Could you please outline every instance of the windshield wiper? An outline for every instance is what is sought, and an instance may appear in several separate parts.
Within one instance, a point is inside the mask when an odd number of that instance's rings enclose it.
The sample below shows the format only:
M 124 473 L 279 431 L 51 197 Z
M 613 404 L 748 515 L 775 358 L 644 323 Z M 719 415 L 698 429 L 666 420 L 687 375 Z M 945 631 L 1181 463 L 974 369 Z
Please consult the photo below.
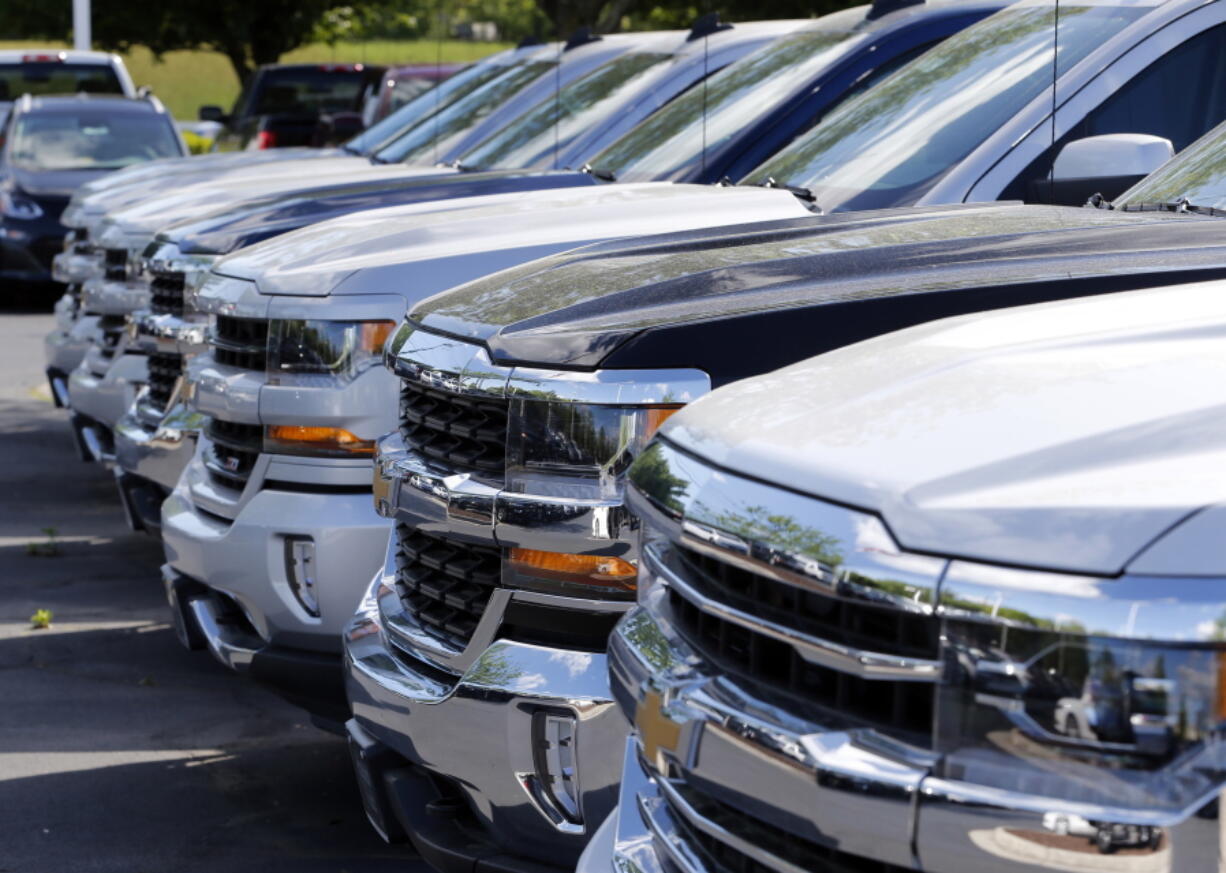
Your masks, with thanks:
M 1145 202 L 1114 207 L 1124 212 L 1160 212 L 1187 213 L 1217 217 L 1226 217 L 1226 210 L 1216 207 L 1193 204 L 1183 197 L 1182 199 L 1163 202 Z
M 581 167 L 581 172 L 585 173 L 600 181 L 607 182 L 617 182 L 615 173 L 610 170 L 602 168 L 595 168 L 591 163 L 586 163 Z
M 796 186 L 780 182 L 772 177 L 768 177 L 764 181 L 757 183 L 757 187 L 785 190 L 791 193 L 799 199 L 807 203 L 811 204 L 811 208 L 819 213 L 823 212 L 817 202 L 816 194 L 810 189 L 802 186 Z

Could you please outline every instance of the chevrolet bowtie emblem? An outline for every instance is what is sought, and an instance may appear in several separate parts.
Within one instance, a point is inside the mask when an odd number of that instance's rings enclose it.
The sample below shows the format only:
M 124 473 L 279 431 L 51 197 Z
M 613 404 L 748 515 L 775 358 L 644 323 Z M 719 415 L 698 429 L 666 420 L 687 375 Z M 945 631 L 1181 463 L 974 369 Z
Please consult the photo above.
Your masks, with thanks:
M 635 718 L 635 726 L 641 741 L 645 757 L 659 772 L 665 772 L 666 766 L 665 752 L 676 757 L 681 730 L 681 726 L 670 719 L 664 711 L 664 701 L 659 693 L 650 690 L 645 692 L 643 699 L 637 707 Z

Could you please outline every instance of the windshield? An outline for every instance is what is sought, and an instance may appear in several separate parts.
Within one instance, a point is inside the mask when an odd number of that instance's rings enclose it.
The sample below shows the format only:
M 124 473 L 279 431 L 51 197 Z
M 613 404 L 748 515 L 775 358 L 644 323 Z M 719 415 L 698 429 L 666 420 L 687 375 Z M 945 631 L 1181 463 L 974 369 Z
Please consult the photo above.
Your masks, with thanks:
M 10 134 L 9 159 L 16 167 L 38 171 L 88 169 L 116 169 L 162 157 L 176 157 L 181 155 L 179 144 L 171 126 L 164 117 L 152 115 L 110 115 L 83 112 L 79 115 L 62 114 L 24 115 L 17 119 Z
M 639 88 L 650 72 L 672 58 L 671 54 L 635 53 L 620 56 L 564 87 L 553 97 L 548 98 L 460 158 L 463 164 L 474 167 L 516 169 L 534 166 L 551 166 L 556 151 L 580 134 L 604 122 L 620 104 L 619 99 Z
M 425 94 L 419 96 L 348 141 L 344 147 L 351 151 L 366 155 L 382 146 L 423 119 L 448 106 L 507 71 L 508 66 L 500 64 L 478 64 L 463 70 L 445 80 Z
M 350 110 L 358 107 L 359 99 L 369 74 L 359 69 L 351 71 L 336 71 L 320 69 L 287 69 L 270 71 L 262 78 L 248 115 L 268 115 L 288 113 L 317 113 Z
M 684 176 L 700 163 L 705 152 L 713 151 L 774 110 L 790 94 L 812 80 L 837 52 L 836 48 L 854 36 L 850 29 L 825 26 L 779 39 L 711 76 L 704 87 L 697 87 L 685 93 L 627 133 L 591 160 L 593 168 L 614 174 L 619 181 L 669 180 Z M 863 10 L 850 10 L 828 18 L 846 20 L 849 24 L 863 20 Z
M 953 36 L 868 91 L 844 103 L 813 130 L 744 177 L 748 184 L 774 179 L 777 183 L 812 189 L 824 211 L 882 208 L 915 204 L 947 172 L 1051 85 L 1054 8 L 1049 5 L 1021 5 L 1007 8 Z M 1060 5 L 1058 71 L 1068 70 L 1096 47 L 1148 11 L 1148 6 Z
M 380 150 L 375 156 L 378 160 L 388 162 L 423 162 L 433 159 L 438 145 L 455 136 L 472 129 L 483 119 L 501 106 L 515 94 L 556 66 L 555 61 L 534 61 L 511 69 L 419 124 Z
M 1169 203 L 1185 199 L 1192 205 L 1226 209 L 1226 122 L 1215 128 L 1188 147 L 1173 159 L 1138 183 L 1114 201 L 1115 208 L 1133 207 L 1148 203 Z
M 109 65 L 93 64 L 77 64 L 54 62 L 31 62 L 25 63 L 0 65 L 0 100 L 13 100 L 27 93 L 32 95 L 90 93 L 123 94 L 123 88 L 114 71 Z

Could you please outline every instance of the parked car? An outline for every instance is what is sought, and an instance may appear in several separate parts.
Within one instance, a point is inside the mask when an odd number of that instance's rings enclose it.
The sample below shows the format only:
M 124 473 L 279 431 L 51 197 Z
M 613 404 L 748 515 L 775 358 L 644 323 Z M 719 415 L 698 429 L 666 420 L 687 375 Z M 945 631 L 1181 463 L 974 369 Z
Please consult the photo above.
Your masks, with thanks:
M 361 64 L 329 63 L 270 65 L 260 66 L 245 84 L 229 114 L 217 106 L 201 106 L 198 119 L 223 124 L 223 132 L 218 138 L 218 146 L 261 149 L 311 145 L 322 116 L 350 115 L 357 119 L 353 133 L 360 131 L 363 98 L 374 89 L 382 77 L 385 68 Z
M 467 65 L 453 64 L 422 64 L 399 66 L 387 69 L 369 97 L 363 111 L 364 127 L 383 119 L 437 86 L 448 78 L 463 69 Z
M 137 92 L 122 60 L 118 55 L 101 52 L 36 48 L 19 50 L 0 50 L 0 101 L 13 101 L 25 94 L 34 96 L 65 95 L 80 93 L 99 94 L 112 94 L 135 98 Z
M 59 218 L 74 190 L 87 181 L 118 169 L 158 158 L 185 154 L 185 148 L 169 115 L 156 99 L 84 95 L 39 98 L 26 95 L 17 100 L 0 130 L 0 276 L 12 295 L 19 288 L 50 284 L 52 258 L 62 250 L 66 231 Z
M 630 504 L 644 525 L 638 605 L 618 624 L 609 651 L 614 695 L 638 734 L 627 746 L 619 807 L 578 870 L 663 869 L 722 870 L 731 866 L 1021 871 L 1107 867 L 1050 839 L 1051 832 L 1085 836 L 1103 853 L 1128 847 L 1126 867 L 1212 872 L 1219 864 L 1222 832 L 1213 808 L 1223 787 L 1216 748 L 1221 663 L 1215 617 L 1224 613 L 1218 523 L 1226 484 L 1213 460 L 1223 455 L 1220 345 L 1226 332 L 1226 287 L 1220 279 L 943 320 L 878 338 L 718 390 L 671 419 L 631 469 Z M 1179 709 L 1170 749 L 1160 755 L 1128 740 L 1085 742 L 1022 737 L 1015 713 L 1045 710 L 1042 694 L 1005 699 L 976 692 L 984 652 L 1026 662 L 1035 647 L 1057 639 L 1071 649 L 1044 665 L 1048 678 L 1077 687 L 1090 674 L 1105 706 L 1142 682 L 1159 683 Z M 717 531 L 743 545 L 731 551 L 689 531 Z
M 1171 189 L 1171 179 L 1195 175 L 1226 134 L 1221 127 L 1109 210 L 1008 204 L 965 205 L 855 213 L 609 242 L 523 265 L 433 297 L 414 307 L 387 347 L 386 361 L 401 378 L 399 427 L 376 444 L 375 504 L 395 525 L 384 562 L 344 636 L 355 763 L 372 823 L 393 837 L 402 823 L 422 853 L 471 841 L 475 831 L 502 849 L 527 853 L 523 834 L 535 834 L 542 856 L 566 839 L 577 849 L 609 808 L 622 770 L 618 741 L 626 725 L 612 704 L 602 653 L 608 627 L 630 606 L 638 583 L 637 523 L 623 503 L 623 473 L 656 428 L 685 403 L 716 387 L 879 334 L 947 315 L 1226 275 L 1226 228 L 1218 218 L 1152 206 L 1147 191 Z M 691 537 L 749 556 L 752 549 L 719 529 L 694 526 Z M 452 827 L 432 819 L 425 810 L 434 801 L 460 807 Z M 778 566 L 811 572 L 815 557 L 779 555 Z M 564 772 L 555 758 L 533 756 L 534 747 L 568 748 Z M 462 737 L 439 724 L 470 724 Z M 831 587 L 854 583 L 854 578 L 831 577 Z M 470 748 L 497 750 L 475 760 Z M 1153 702 L 1133 711 L 1152 717 Z M 524 798 L 523 784 L 540 787 Z

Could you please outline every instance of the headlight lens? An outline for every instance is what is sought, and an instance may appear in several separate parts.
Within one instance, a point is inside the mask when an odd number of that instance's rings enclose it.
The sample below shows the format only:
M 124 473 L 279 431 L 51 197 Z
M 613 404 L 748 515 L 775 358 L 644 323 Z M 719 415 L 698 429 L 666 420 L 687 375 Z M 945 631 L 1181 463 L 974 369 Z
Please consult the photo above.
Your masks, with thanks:
M 44 212 L 40 205 L 32 199 L 24 195 L 9 191 L 2 191 L 0 195 L 0 211 L 4 217 L 21 220 L 34 220 L 43 216 Z
M 599 533 L 601 528 L 619 525 L 627 517 L 621 504 L 627 468 L 662 423 L 678 409 L 679 405 L 621 406 L 516 398 L 510 402 L 508 435 L 506 491 L 545 499 L 534 502 L 533 519 L 520 519 L 520 523 L 540 523 L 559 530 L 574 525 L 577 532 Z M 622 555 L 572 553 L 512 548 L 503 564 L 503 582 L 508 586 L 576 596 L 632 600 L 637 584 L 637 560 L 632 551 Z
M 370 456 L 374 451 L 374 441 L 361 439 L 349 431 L 340 428 L 313 426 L 274 425 L 266 429 L 264 444 L 265 450 L 270 453 L 341 457 Z
M 296 320 L 274 320 L 269 326 L 268 361 L 270 376 L 274 378 L 279 374 L 313 374 L 350 379 L 379 362 L 384 343 L 395 326 L 391 321 L 357 322 Z
M 622 496 L 625 471 L 661 424 L 680 407 L 673 405 L 627 407 L 517 399 L 511 402 L 507 454 L 507 489 L 512 492 L 576 499 L 608 499 Z

